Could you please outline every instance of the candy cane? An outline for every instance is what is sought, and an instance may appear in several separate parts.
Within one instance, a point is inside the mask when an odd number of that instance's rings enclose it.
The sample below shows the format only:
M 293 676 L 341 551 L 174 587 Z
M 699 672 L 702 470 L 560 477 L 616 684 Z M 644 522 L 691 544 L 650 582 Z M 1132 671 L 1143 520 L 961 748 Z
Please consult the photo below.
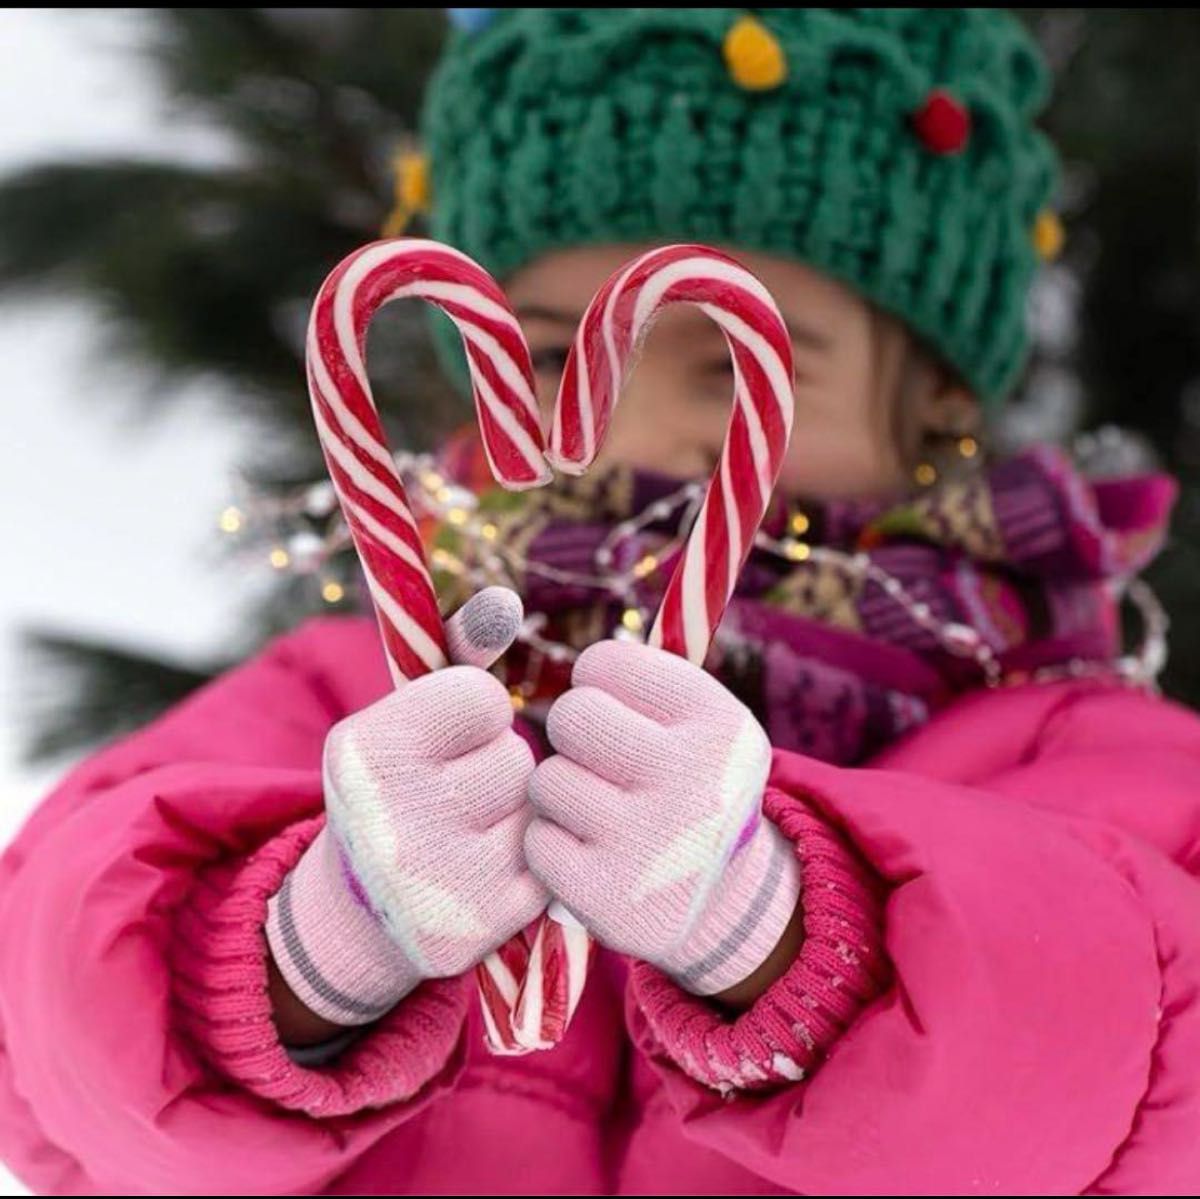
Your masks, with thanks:
M 791 433 L 794 404 L 792 347 L 789 332 L 769 292 L 752 274 L 731 258 L 701 245 L 676 245 L 650 251 L 614 274 L 593 298 L 577 330 L 560 385 L 547 456 L 557 468 L 576 475 L 588 469 L 601 447 L 627 372 L 653 322 L 665 307 L 677 303 L 694 303 L 721 327 L 734 364 L 734 404 L 721 457 L 651 630 L 649 642 L 702 664 L 771 498 Z M 559 1040 L 574 1009 L 581 929 L 562 905 L 552 904 L 531 948 L 531 967 L 518 999 L 513 1034 L 525 1046 L 542 1047 Z
M 699 664 L 703 661 L 770 500 L 790 437 L 794 405 L 792 351 L 790 334 L 768 290 L 735 260 L 701 245 L 675 245 L 648 252 L 612 276 L 588 306 L 568 356 L 554 415 L 548 458 L 558 469 L 577 475 L 587 470 L 601 447 L 627 371 L 656 316 L 668 305 L 693 302 L 718 324 L 724 334 L 734 367 L 734 405 L 721 458 L 689 537 L 682 561 L 669 583 L 648 640 Z
M 325 281 L 314 305 L 308 340 L 308 384 L 322 447 L 374 601 L 390 668 L 396 684 L 446 663 L 445 634 L 419 534 L 375 408 L 363 359 L 367 326 L 379 306 L 409 295 L 433 302 L 455 321 L 463 338 L 485 450 L 496 479 L 512 490 L 549 481 L 527 347 L 502 291 L 481 267 L 451 248 L 416 238 L 370 244 L 346 258 Z M 571 350 L 554 417 L 550 460 L 571 474 L 585 471 L 599 451 L 630 360 L 657 314 L 670 303 L 695 302 L 721 326 L 734 361 L 735 401 L 722 457 L 652 630 L 651 642 L 701 662 L 769 501 L 790 435 L 792 408 L 791 343 L 769 292 L 737 262 L 702 246 L 673 246 L 646 254 L 613 276 L 590 304 Z M 485 1023 L 492 1051 L 513 1053 L 551 1046 L 562 1037 L 581 995 L 592 945 L 576 921 L 552 904 L 552 920 L 540 920 L 532 937 L 515 937 L 477 969 Z
M 521 489 L 545 483 L 550 477 L 527 344 L 505 297 L 491 276 L 465 255 L 427 239 L 402 239 L 371 243 L 345 258 L 324 281 L 312 310 L 307 339 L 307 377 L 315 421 L 329 472 L 359 555 L 379 624 L 390 671 L 396 685 L 447 664 L 446 636 L 419 532 L 374 402 L 365 364 L 365 334 L 375 311 L 392 300 L 414 296 L 435 304 L 455 322 L 463 339 L 484 446 L 494 475 L 508 489 Z M 512 1033 L 512 1013 L 529 958 L 529 946 L 518 936 L 476 968 L 488 1041 L 496 1052 L 522 1052 Z

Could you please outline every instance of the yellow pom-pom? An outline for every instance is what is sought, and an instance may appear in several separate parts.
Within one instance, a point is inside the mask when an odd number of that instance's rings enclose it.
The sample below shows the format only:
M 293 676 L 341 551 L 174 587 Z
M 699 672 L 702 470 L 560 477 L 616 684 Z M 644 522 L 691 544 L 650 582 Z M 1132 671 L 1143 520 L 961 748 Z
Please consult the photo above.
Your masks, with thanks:
M 761 22 L 750 16 L 742 16 L 729 30 L 723 43 L 723 54 L 731 76 L 740 87 L 754 91 L 773 89 L 782 84 L 787 77 L 787 63 L 780 43 Z
M 399 155 L 396 163 L 397 199 L 412 211 L 421 211 L 427 206 L 429 193 L 427 160 L 423 154 L 410 152 Z
M 1044 260 L 1054 260 L 1062 250 L 1065 239 L 1065 234 L 1061 220 L 1055 212 L 1045 209 L 1037 217 L 1031 234 L 1036 253 Z
M 383 236 L 400 236 L 413 215 L 428 209 L 430 194 L 427 159 L 423 153 L 406 151 L 398 154 L 394 162 L 395 182 L 395 206 L 384 225 Z

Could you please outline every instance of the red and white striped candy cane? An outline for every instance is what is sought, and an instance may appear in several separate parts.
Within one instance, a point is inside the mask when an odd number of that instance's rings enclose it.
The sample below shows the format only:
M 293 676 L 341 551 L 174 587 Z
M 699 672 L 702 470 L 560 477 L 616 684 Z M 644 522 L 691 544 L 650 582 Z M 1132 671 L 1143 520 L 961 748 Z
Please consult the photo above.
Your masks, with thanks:
M 695 304 L 719 325 L 733 360 L 733 409 L 718 470 L 713 476 L 681 562 L 665 592 L 649 641 L 699 664 L 703 661 L 771 497 L 793 427 L 792 339 L 769 291 L 739 263 L 706 246 L 679 245 L 650 251 L 615 273 L 596 294 L 580 324 L 563 373 L 547 456 L 555 466 L 573 475 L 585 472 L 602 446 L 629 362 L 659 313 L 670 304 Z
M 788 330 L 768 290 L 738 262 L 705 246 L 684 244 L 652 250 L 616 272 L 594 297 L 580 324 L 565 367 L 554 414 L 548 457 L 557 468 L 576 475 L 588 469 L 601 447 L 628 369 L 656 316 L 668 305 L 693 302 L 723 330 L 735 372 L 733 408 L 721 457 L 651 630 L 649 642 L 702 664 L 769 503 L 790 438 L 794 407 L 792 344 Z M 561 906 L 553 903 L 537 934 L 530 954 L 543 968 L 528 973 L 517 1002 L 513 1033 L 522 1044 L 538 1048 L 561 1039 L 564 1012 L 569 1020 L 578 972 L 570 939 L 579 937 L 578 925 Z M 558 970 L 545 968 L 557 960 Z
M 550 437 L 549 460 L 566 473 L 580 474 L 589 467 L 601 447 L 629 364 L 657 315 L 668 305 L 693 302 L 724 332 L 734 369 L 734 403 L 721 458 L 686 546 L 682 561 L 669 583 L 648 640 L 699 664 L 703 661 L 770 500 L 790 437 L 794 405 L 792 346 L 788 329 L 770 294 L 757 278 L 733 259 L 706 246 L 684 244 L 651 250 L 614 274 L 593 299 L 580 324 L 564 369 Z
M 314 305 L 308 340 L 308 384 L 324 453 L 374 601 L 388 659 L 396 684 L 446 663 L 445 636 L 422 544 L 372 398 L 364 360 L 365 333 L 375 311 L 393 298 L 421 297 L 444 309 L 463 334 L 484 444 L 493 472 L 506 488 L 529 488 L 549 481 L 527 347 L 504 295 L 489 275 L 464 255 L 432 241 L 403 239 L 369 244 L 343 261 L 326 280 Z M 652 642 L 701 662 L 770 498 L 790 433 L 792 409 L 791 341 L 769 293 L 734 260 L 701 246 L 672 246 L 644 255 L 611 278 L 589 307 L 572 348 L 555 413 L 551 459 L 572 474 L 586 470 L 600 447 L 631 356 L 664 305 L 695 302 L 721 326 L 734 360 L 735 402 L 722 458 L 651 633 Z M 532 941 L 515 937 L 477 969 L 488 1040 L 496 1053 L 551 1047 L 562 1037 L 581 995 L 591 946 L 585 932 L 563 911 L 556 920 L 541 920 Z
M 315 420 L 331 477 L 359 553 L 381 626 L 390 667 L 397 683 L 446 664 L 444 631 L 419 534 L 377 412 L 366 371 L 364 352 L 366 330 L 376 310 L 391 300 L 417 296 L 438 306 L 454 321 L 463 336 L 483 441 L 493 473 L 508 489 L 538 486 L 550 480 L 527 345 L 504 295 L 490 275 L 465 255 L 433 241 L 413 238 L 371 243 L 346 257 L 325 280 L 314 304 L 308 329 L 307 374 Z
M 454 321 L 463 338 L 484 446 L 493 472 L 504 487 L 522 489 L 546 483 L 551 476 L 544 457 L 544 441 L 527 344 L 503 292 L 487 272 L 460 252 L 426 239 L 401 239 L 371 243 L 346 257 L 323 283 L 312 310 L 307 340 L 307 375 L 314 416 L 331 478 L 358 551 L 383 638 L 386 656 L 396 685 L 447 664 L 446 636 L 420 536 L 375 405 L 365 365 L 365 334 L 375 311 L 392 300 L 415 296 L 437 305 Z M 512 1013 L 529 958 L 529 945 L 519 935 L 476 969 L 491 1048 L 498 1052 L 523 1052 L 512 1032 Z

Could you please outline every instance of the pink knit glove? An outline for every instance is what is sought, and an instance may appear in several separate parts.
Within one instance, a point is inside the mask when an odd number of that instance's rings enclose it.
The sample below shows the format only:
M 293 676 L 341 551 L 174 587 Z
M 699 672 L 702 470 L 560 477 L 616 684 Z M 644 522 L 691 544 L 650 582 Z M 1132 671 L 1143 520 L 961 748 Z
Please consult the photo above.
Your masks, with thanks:
M 513 709 L 504 686 L 484 669 L 509 646 L 523 618 L 520 601 L 513 592 L 496 587 L 477 594 L 448 624 L 451 655 L 459 663 L 413 681 L 334 726 L 326 738 L 324 757 L 326 825 L 269 902 L 266 937 L 282 976 L 300 1000 L 318 1014 L 340 1025 L 363 1025 L 381 1016 L 423 979 L 461 975 L 537 916 L 549 898 L 523 862 L 522 837 L 532 813 L 525 801 L 534 755 L 513 727 Z
M 570 690 L 556 701 L 548 717 L 547 734 L 557 753 L 535 768 L 529 794 L 537 815 L 524 834 L 528 865 L 567 910 L 609 947 L 657 965 L 693 994 L 715 994 L 745 979 L 763 963 L 780 940 L 800 895 L 799 867 L 792 846 L 762 814 L 762 799 L 772 753 L 766 734 L 747 708 L 704 670 L 675 655 L 637 643 L 608 641 L 593 645 L 576 661 Z

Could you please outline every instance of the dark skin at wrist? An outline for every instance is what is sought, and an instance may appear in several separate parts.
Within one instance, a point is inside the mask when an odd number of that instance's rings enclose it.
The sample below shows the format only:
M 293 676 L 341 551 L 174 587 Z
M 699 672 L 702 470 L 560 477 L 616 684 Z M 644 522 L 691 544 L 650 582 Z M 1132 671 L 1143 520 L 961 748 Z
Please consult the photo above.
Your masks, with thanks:
M 800 951 L 803 941 L 803 905 L 799 902 L 776 947 L 756 971 L 736 985 L 709 997 L 715 1002 L 738 1012 L 746 1010 L 775 982 L 791 967 Z
M 281 1041 L 284 1045 L 297 1048 L 318 1044 L 332 1038 L 345 1031 L 345 1027 L 328 1021 L 311 1010 L 299 1000 L 283 978 L 269 950 L 267 956 L 268 990 L 276 1026 Z
M 268 991 L 280 1040 L 285 1046 L 302 1047 L 322 1043 L 345 1031 L 345 1026 L 328 1021 L 314 1012 L 299 1000 L 283 978 L 273 958 L 268 952 L 267 959 Z M 803 906 L 798 904 L 777 945 L 760 966 L 748 977 L 735 985 L 710 997 L 716 1003 L 738 1012 L 748 1009 L 795 961 L 803 942 Z

